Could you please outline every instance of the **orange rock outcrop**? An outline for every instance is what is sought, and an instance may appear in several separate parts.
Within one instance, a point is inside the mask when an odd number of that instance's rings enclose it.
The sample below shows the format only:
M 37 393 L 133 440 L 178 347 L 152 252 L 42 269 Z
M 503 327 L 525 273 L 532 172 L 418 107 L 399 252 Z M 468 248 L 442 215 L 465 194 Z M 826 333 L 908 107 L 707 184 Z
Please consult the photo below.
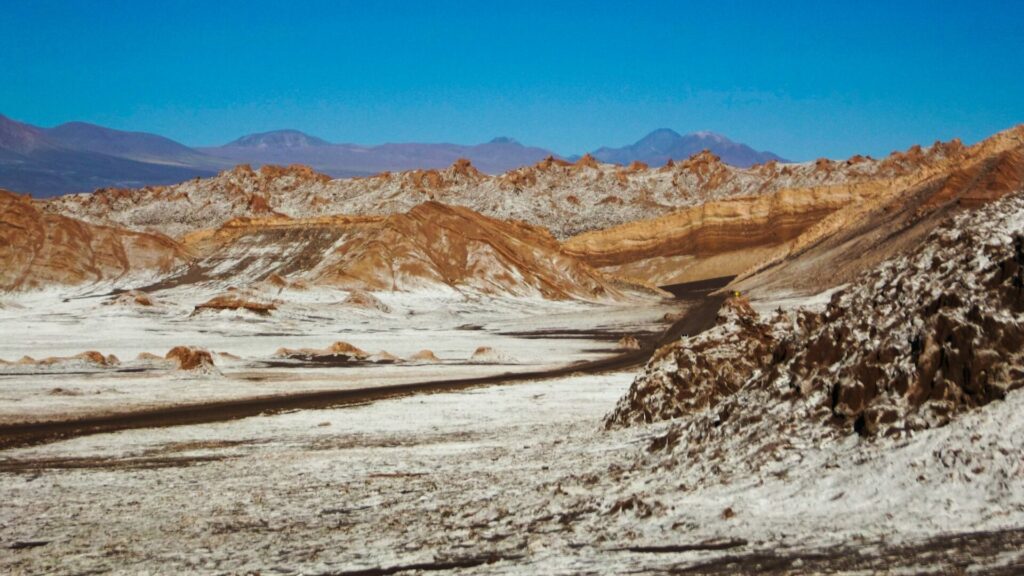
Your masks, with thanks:
M 165 359 L 177 363 L 179 370 L 196 371 L 210 370 L 214 368 L 214 363 L 212 355 L 209 351 L 201 348 L 190 346 L 178 346 L 173 348 L 165 355 Z
M 538 296 L 554 299 L 610 300 L 653 294 L 649 289 L 610 278 L 567 253 L 547 230 L 515 221 L 503 221 L 486 217 L 468 209 L 427 201 L 408 212 L 385 217 L 353 217 L 234 219 L 218 230 L 192 234 L 185 239 L 186 245 L 209 258 L 209 263 L 201 257 L 186 276 L 192 279 L 228 280 L 239 275 L 267 278 L 282 277 L 352 290 L 348 304 L 387 310 L 381 302 L 368 298 L 364 291 L 402 291 L 441 286 L 490 294 Z M 252 249 L 261 252 L 272 246 L 277 254 L 287 255 L 273 261 L 253 257 Z M 237 268 L 223 266 L 226 261 L 238 262 Z M 251 268 L 254 263 L 267 266 L 258 270 Z
M 175 241 L 160 234 L 140 233 L 112 227 L 92 225 L 72 218 L 44 212 L 28 197 L 0 190 L 0 290 L 24 290 L 56 285 L 71 285 L 119 279 L 143 271 L 167 272 L 188 261 L 191 255 Z
M 378 224 L 353 231 L 335 253 L 340 259 L 328 267 L 321 281 L 341 286 L 374 290 L 401 290 L 432 284 L 472 288 L 487 293 L 538 293 L 547 298 L 562 299 L 569 298 L 602 299 L 621 295 L 620 286 L 563 251 L 555 238 L 544 229 L 517 222 L 507 222 L 485 217 L 468 209 L 427 201 L 407 213 L 389 217 Z
M 235 292 L 231 292 L 218 295 L 209 300 L 195 306 L 194 312 L 199 312 L 205 310 L 242 310 L 265 316 L 276 310 L 277 306 L 275 302 L 263 301 L 252 296 Z

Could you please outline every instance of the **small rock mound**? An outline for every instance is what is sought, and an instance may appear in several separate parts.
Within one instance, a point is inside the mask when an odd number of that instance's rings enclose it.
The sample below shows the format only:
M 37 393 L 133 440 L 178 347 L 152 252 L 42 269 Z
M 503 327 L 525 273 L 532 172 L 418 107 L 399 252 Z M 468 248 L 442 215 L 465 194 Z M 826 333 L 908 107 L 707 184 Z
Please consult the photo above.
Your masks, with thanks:
M 164 359 L 176 362 L 179 370 L 188 371 L 206 372 L 215 370 L 215 366 L 212 354 L 206 349 L 190 346 L 176 346 L 167 352 Z
M 118 357 L 112 354 L 104 355 L 97 351 L 86 351 L 75 355 L 66 357 L 54 356 L 37 360 L 29 356 L 24 356 L 15 363 L 0 359 L 0 366 L 22 366 L 53 367 L 69 367 L 85 365 L 89 367 L 106 368 L 117 366 L 121 363 Z
M 237 292 L 229 292 L 224 294 L 218 295 L 203 303 L 195 306 L 193 313 L 197 313 L 207 310 L 242 310 L 265 316 L 277 309 L 277 303 L 257 300 Z
M 423 349 L 409 357 L 410 362 L 431 363 L 441 362 L 440 360 L 430 349 Z
M 389 307 L 370 293 L 366 291 L 357 289 L 349 292 L 343 303 L 345 305 L 388 313 L 392 310 Z
M 131 306 L 152 307 L 155 303 L 151 296 L 144 292 L 136 290 L 130 290 L 117 295 L 107 303 L 112 305 Z
M 308 283 L 301 279 L 291 280 L 283 277 L 276 273 L 272 273 L 263 280 L 261 284 L 278 289 L 278 291 L 287 289 L 292 290 L 308 290 L 309 286 Z
M 476 349 L 470 358 L 471 362 L 479 363 L 500 364 L 511 364 L 517 362 L 513 358 L 504 353 L 487 346 L 481 346 Z
M 630 335 L 626 335 L 619 339 L 617 343 L 618 347 L 622 349 L 631 350 L 639 350 L 641 347 L 639 340 L 635 337 Z
M 65 358 L 47 359 L 60 361 L 69 360 L 79 360 L 102 367 L 115 366 L 120 364 L 119 358 L 112 354 L 104 356 L 103 354 L 97 351 L 87 351 L 78 354 L 66 359 Z
M 338 341 L 323 349 L 305 348 L 297 349 L 281 348 L 276 351 L 275 356 L 285 358 L 312 361 L 337 360 L 350 361 L 367 359 L 370 355 L 363 350 L 346 342 Z
M 346 354 L 358 357 L 366 357 L 368 354 L 364 351 L 346 342 L 338 341 L 329 346 L 327 350 L 334 354 Z

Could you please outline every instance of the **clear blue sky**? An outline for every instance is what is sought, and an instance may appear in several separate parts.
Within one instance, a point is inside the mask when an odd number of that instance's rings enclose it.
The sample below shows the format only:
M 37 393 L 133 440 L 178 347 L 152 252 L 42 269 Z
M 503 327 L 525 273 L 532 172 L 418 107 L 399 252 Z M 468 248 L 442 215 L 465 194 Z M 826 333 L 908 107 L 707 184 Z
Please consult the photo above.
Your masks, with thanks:
M 867 153 L 881 155 L 905 146 L 958 136 L 970 142 L 1024 120 L 1024 2 L 724 2 L 357 2 L 0 0 L 0 114 L 43 126 L 79 119 L 122 129 L 157 132 L 191 145 L 219 144 L 246 133 L 293 127 L 333 141 L 367 143 L 418 141 L 476 143 L 504 134 L 566 154 L 634 141 L 654 128 L 669 127 L 681 132 L 711 130 L 794 159 Z

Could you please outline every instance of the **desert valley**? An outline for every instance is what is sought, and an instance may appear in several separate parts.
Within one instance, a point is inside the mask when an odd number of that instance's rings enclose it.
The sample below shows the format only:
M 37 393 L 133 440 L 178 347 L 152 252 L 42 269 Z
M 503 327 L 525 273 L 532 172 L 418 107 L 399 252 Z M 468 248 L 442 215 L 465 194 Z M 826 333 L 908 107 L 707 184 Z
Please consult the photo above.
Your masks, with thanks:
M 466 157 L 448 166 L 336 178 L 305 165 L 242 164 L 184 181 L 39 198 L 0 190 L 0 571 L 12 574 L 70 573 L 387 574 L 453 571 L 464 573 L 1018 573 L 1024 569 L 1024 196 L 1024 125 L 966 146 L 958 140 L 914 146 L 882 158 L 857 155 L 844 160 L 727 162 L 709 149 L 656 165 L 614 156 L 546 157 L 508 170 L 480 170 Z

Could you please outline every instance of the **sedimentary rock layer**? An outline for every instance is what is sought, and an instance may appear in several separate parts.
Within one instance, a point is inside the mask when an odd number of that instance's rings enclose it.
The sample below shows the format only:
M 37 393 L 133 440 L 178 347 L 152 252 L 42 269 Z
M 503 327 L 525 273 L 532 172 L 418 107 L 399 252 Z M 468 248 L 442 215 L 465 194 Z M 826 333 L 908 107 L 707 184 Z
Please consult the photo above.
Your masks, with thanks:
M 424 202 L 407 213 L 385 217 L 327 217 L 311 219 L 291 219 L 284 217 L 234 220 L 215 231 L 195 233 L 186 238 L 186 244 L 202 256 L 190 270 L 164 284 L 214 280 L 226 280 L 246 284 L 274 277 L 348 289 L 398 291 L 445 287 L 485 294 L 535 296 L 554 299 L 577 298 L 592 300 L 619 299 L 631 294 L 653 295 L 654 291 L 610 278 L 562 251 L 558 241 L 546 230 L 518 222 L 506 222 L 486 217 L 465 208 L 449 206 L 436 202 Z
M 189 253 L 173 240 L 160 234 L 137 232 L 112 227 L 92 225 L 69 217 L 44 212 L 26 196 L 0 191 L 0 290 L 17 290 L 38 288 L 53 285 L 71 285 L 118 279 L 135 274 L 168 272 L 188 261 Z
M 914 149 L 905 156 L 906 173 L 894 178 L 869 180 L 837 185 L 786 189 L 762 195 L 715 201 L 650 220 L 640 221 L 576 236 L 566 241 L 564 249 L 593 265 L 623 276 L 660 284 L 666 284 L 739 274 L 787 259 L 827 239 L 843 237 L 845 243 L 873 241 L 875 249 L 868 250 L 862 245 L 843 247 L 844 254 L 832 254 L 837 259 L 866 253 L 871 259 L 850 268 L 852 274 L 893 254 L 899 246 L 892 235 L 917 225 L 920 233 L 932 229 L 919 223 L 933 214 L 940 216 L 952 208 L 981 205 L 1021 186 L 1024 181 L 1024 128 L 1018 127 L 969 148 L 946 144 L 940 153 Z M 812 277 L 814 272 L 803 268 L 792 276 Z M 823 274 L 833 274 L 832 266 L 819 263 Z M 893 250 L 878 250 L 879 243 L 888 243 Z M 877 233 L 886 227 L 888 236 Z M 939 219 L 930 219 L 932 227 Z

